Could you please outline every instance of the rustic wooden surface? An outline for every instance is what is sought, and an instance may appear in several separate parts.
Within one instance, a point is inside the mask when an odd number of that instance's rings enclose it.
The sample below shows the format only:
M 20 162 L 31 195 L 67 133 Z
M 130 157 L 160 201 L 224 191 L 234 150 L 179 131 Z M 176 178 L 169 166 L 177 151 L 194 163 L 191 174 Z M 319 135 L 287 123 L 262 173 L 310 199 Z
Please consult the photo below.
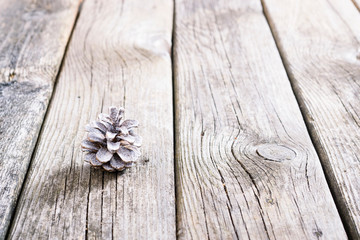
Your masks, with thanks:
M 360 71 L 360 14 L 351 1 L 324 0 L 314 1 L 310 0 L 292 1 L 270 0 L 264 0 L 266 11 L 283 57 L 285 60 L 285 64 L 299 99 L 300 104 L 304 111 L 316 147 L 318 151 L 341 213 L 352 238 L 360 240 L 360 160 L 359 156 L 360 150 L 360 106 L 359 101 L 360 87 L 359 83 Z
M 144 1 L 99 1 L 85 0 L 65 59 L 63 68 L 44 124 L 43 129 L 19 203 L 9 237 L 15 239 L 174 239 L 176 235 L 173 136 L 172 81 L 170 52 L 171 46 L 173 1 L 160 0 Z M 123 174 L 109 173 L 91 169 L 84 161 L 79 144 L 85 136 L 84 127 L 90 120 L 94 120 L 99 112 L 107 111 L 107 107 L 113 105 L 126 107 L 126 118 L 136 118 L 142 125 L 138 131 L 143 137 L 142 157 L 137 165 Z
M 178 238 L 184 239 L 346 239 L 346 234 L 329 190 L 318 158 L 308 134 L 268 25 L 262 11 L 260 1 L 212 1 L 180 0 L 176 3 L 174 46 L 174 62 L 176 125 L 176 154 Z
M 77 239 L 337 239 L 360 239 L 360 181 L 360 162 L 357 156 L 360 151 L 359 87 L 360 65 L 360 15 L 359 0 L 286 1 L 282 0 L 235 1 L 194 0 L 106 1 L 84 0 L 79 19 L 74 26 L 79 6 L 79 1 L 1 0 L 0 8 L 0 239 Z M 86 136 L 84 126 L 111 105 L 126 107 L 126 117 L 138 119 L 141 125 L 137 132 L 144 137 L 141 161 L 126 173 L 108 173 L 93 169 L 83 161 L 80 143 Z M 56 76 L 73 27 L 76 27 L 48 110 Z M 174 45 L 170 42 L 174 24 Z
M 45 1 L 37 1 L 23 0 L 17 1 L 3 0 L 0 4 L 0 140 L 0 239 L 4 238 L 8 228 L 25 175 L 27 171 L 31 157 L 53 88 L 54 81 L 56 76 L 77 14 L 78 2 L 69 0 Z

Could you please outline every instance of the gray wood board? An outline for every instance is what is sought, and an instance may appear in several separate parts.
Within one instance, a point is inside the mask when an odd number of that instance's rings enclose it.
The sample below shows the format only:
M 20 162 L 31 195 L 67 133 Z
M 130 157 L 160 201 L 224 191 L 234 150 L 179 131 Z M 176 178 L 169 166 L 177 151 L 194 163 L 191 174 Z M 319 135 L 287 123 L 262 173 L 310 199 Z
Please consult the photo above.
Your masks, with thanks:
M 300 2 L 296 1 L 265 0 L 265 9 L 273 30 L 287 69 L 302 108 L 321 159 L 331 187 L 334 193 L 340 212 L 353 239 L 360 239 L 360 161 L 359 157 L 360 149 L 360 84 L 360 14 L 351 1 L 323 0 L 316 1 L 306 0 Z
M 77 14 L 79 2 L 75 1 L 38 1 L 22 0 L 18 1 L 2 0 L 0 6 L 0 140 L 0 240 L 5 237 L 28 166 L 53 89 L 54 82 Z
M 126 1 L 101 1 L 85 0 L 83 5 L 54 94 L 48 112 L 22 195 L 20 199 L 9 237 L 13 239 L 63 239 L 174 239 L 176 234 L 173 135 L 172 80 L 170 55 L 173 11 L 173 1 L 158 0 L 144 1 L 140 0 Z M 85 137 L 85 125 L 96 118 L 98 113 L 105 112 L 110 105 L 126 107 L 126 118 L 136 119 L 141 123 L 138 132 L 143 138 L 142 156 L 138 164 L 124 173 L 109 173 L 93 169 L 83 161 L 80 143 Z
M 346 239 L 346 234 L 324 176 L 319 159 L 312 144 L 267 22 L 263 14 L 260 1 L 206 1 L 182 0 L 176 2 L 174 46 L 174 65 L 176 120 L 176 158 L 178 239 L 317 239 L 321 237 L 328 239 Z

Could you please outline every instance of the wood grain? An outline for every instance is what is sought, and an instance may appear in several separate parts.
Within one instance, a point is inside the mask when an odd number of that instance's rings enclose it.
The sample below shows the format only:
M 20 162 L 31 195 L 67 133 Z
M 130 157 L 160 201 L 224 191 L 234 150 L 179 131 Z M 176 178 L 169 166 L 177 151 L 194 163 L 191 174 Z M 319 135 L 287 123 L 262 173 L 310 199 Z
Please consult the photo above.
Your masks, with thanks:
M 360 12 L 360 0 L 352 0 L 354 4 L 358 9 Z
M 332 189 L 336 197 L 338 207 L 352 238 L 360 239 L 360 183 L 358 179 L 360 175 L 360 161 L 359 157 L 360 147 L 360 106 L 359 102 L 360 90 L 360 14 L 351 1 L 322 0 L 318 1 L 305 0 L 300 2 L 275 0 L 264 0 L 265 9 L 273 30 L 287 69 L 300 103 L 327 175 Z
M 48 113 L 16 213 L 9 237 L 13 239 L 85 239 L 175 239 L 175 204 L 173 136 L 172 81 L 170 52 L 171 42 L 173 5 L 171 1 L 160 0 L 144 1 L 105 1 L 85 0 L 69 48 Z M 85 136 L 84 126 L 102 112 L 106 112 L 110 105 L 126 107 L 125 117 L 132 119 L 137 119 L 141 125 L 138 132 L 143 138 L 142 156 L 138 164 L 123 174 L 109 173 L 92 169 L 83 160 L 80 145 Z
M 35 1 L 25 0 L 16 1 L 4 0 L 0 4 L 0 140 L 0 239 L 4 239 L 8 228 L 25 175 L 27 171 L 31 157 L 50 97 L 52 93 L 54 83 L 77 13 L 79 1 L 61 0 L 51 1 L 39 0 Z
M 346 234 L 326 182 L 318 157 L 312 144 L 267 23 L 262 11 L 260 1 L 210 1 L 180 0 L 176 3 L 174 46 L 174 63 L 176 118 L 176 154 L 178 239 L 346 239 Z

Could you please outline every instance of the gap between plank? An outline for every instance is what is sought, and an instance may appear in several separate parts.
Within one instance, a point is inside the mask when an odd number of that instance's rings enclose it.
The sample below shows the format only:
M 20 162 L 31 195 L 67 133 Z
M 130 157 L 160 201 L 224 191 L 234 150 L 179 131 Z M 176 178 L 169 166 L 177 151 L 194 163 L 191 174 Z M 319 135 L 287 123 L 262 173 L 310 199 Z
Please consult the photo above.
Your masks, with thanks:
M 358 10 L 360 13 L 360 7 L 358 3 L 357 4 L 356 0 L 351 0 L 355 6 Z
M 33 149 L 28 167 L 23 181 L 21 185 L 21 189 L 15 203 L 15 209 L 11 217 L 10 224 L 7 230 L 5 237 L 5 239 L 10 239 L 9 235 L 13 226 L 15 216 L 18 211 L 18 206 L 19 200 L 23 194 L 24 187 L 26 183 L 29 172 L 30 169 L 33 161 L 34 156 L 38 147 L 40 137 L 41 137 L 43 131 L 43 127 L 46 120 L 47 119 L 48 111 L 52 102 L 53 97 L 56 90 L 58 79 L 62 71 L 63 67 L 64 60 L 66 56 L 68 50 L 69 44 L 71 41 L 74 30 L 76 27 L 77 22 L 80 15 L 81 10 L 83 2 L 82 0 L 79 5 L 78 9 L 73 26 L 66 45 L 64 51 L 60 65 L 54 81 L 54 85 L 51 94 L 49 101 L 47 105 L 43 121 L 41 124 L 40 130 L 36 140 L 35 146 Z
M 275 36 L 276 35 L 275 31 L 273 27 L 273 23 L 270 16 L 268 15 L 266 5 L 263 0 L 260 0 L 262 7 L 263 13 L 269 27 L 277 49 L 288 78 L 293 93 L 300 109 L 301 114 L 304 121 L 312 143 L 319 158 L 322 169 L 325 176 L 326 181 L 328 185 L 336 207 L 348 238 L 350 239 L 350 226 L 346 220 L 351 218 L 349 217 L 346 211 L 346 206 L 344 202 L 336 197 L 335 191 L 341 192 L 336 184 L 331 184 L 331 181 L 328 179 L 334 178 L 333 173 L 325 169 L 328 169 L 324 166 L 330 161 L 326 155 L 323 150 L 322 146 L 319 140 L 320 138 L 309 121 L 306 117 L 306 111 L 308 111 L 305 106 L 305 102 L 300 95 L 296 90 L 296 86 L 293 82 L 293 78 L 287 66 L 288 66 L 286 58 L 283 55 L 277 39 Z M 357 7 L 355 0 L 351 0 L 354 4 Z
M 177 201 L 177 178 L 176 149 L 176 143 L 177 145 L 176 136 L 176 86 L 175 74 L 174 53 L 174 45 L 175 29 L 176 25 L 175 23 L 176 17 L 175 19 L 176 11 L 176 0 L 174 0 L 173 3 L 173 12 L 172 27 L 171 48 L 171 60 L 172 82 L 172 94 L 173 116 L 173 150 L 174 182 L 174 188 L 175 204 L 174 202 L 175 210 L 175 235 L 177 239 L 178 231 L 178 220 Z

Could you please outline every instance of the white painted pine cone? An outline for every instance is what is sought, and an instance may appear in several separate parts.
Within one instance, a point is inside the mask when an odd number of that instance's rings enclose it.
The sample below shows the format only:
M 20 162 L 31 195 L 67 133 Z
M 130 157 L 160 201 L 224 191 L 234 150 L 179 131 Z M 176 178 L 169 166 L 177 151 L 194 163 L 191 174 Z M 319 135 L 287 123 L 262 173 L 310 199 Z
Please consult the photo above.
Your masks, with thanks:
M 96 168 L 102 168 L 105 170 L 110 172 L 121 171 L 132 166 L 137 160 L 141 154 L 139 148 L 141 147 L 142 139 L 140 136 L 134 133 L 134 128 L 138 128 L 138 121 L 134 120 L 122 120 L 124 112 L 124 108 L 109 107 L 109 114 L 100 113 L 97 120 L 86 126 L 86 131 L 88 132 L 87 139 L 83 141 L 81 146 L 83 151 L 86 152 L 84 160 Z

